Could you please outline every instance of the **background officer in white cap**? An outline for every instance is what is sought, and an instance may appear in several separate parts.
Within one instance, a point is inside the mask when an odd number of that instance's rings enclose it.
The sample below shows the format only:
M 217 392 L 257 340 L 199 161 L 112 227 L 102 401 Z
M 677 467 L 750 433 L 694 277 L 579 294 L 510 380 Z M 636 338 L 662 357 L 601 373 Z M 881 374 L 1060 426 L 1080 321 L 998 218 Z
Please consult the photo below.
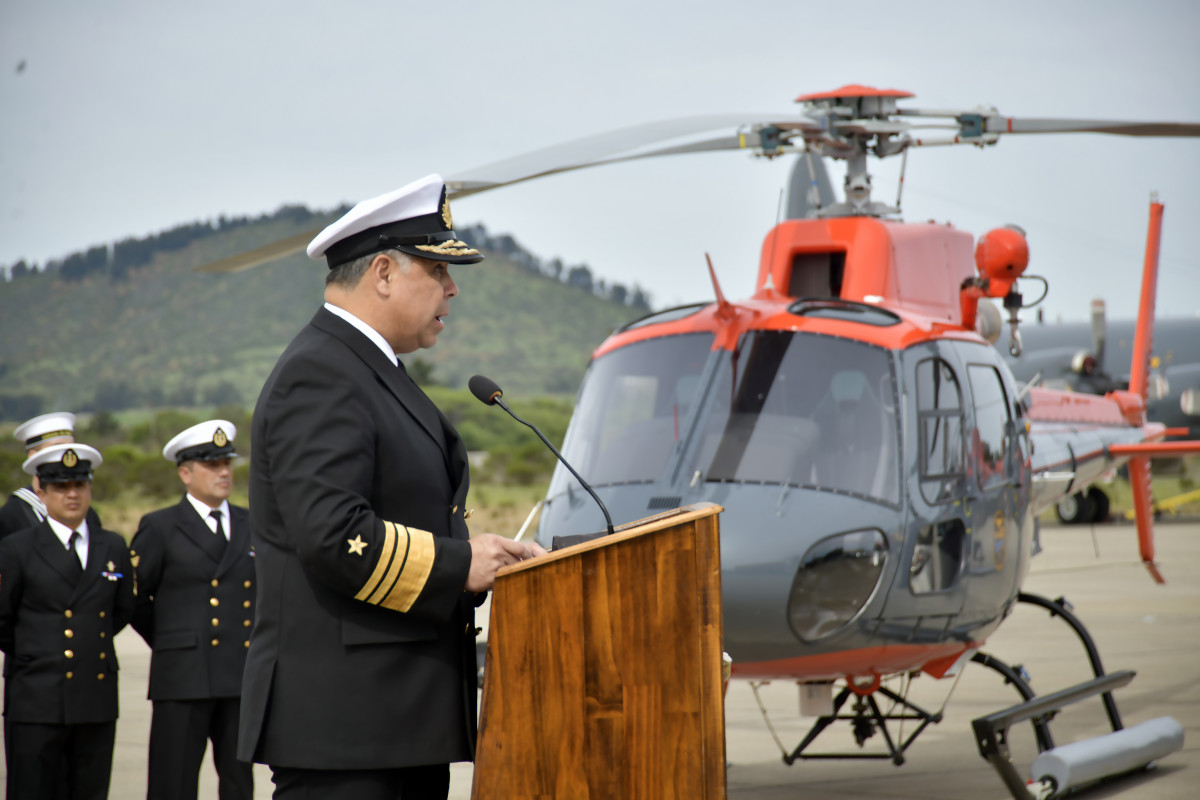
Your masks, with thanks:
M 75 414 L 67 412 L 53 412 L 32 418 L 16 428 L 13 437 L 24 444 L 27 458 L 53 444 L 74 442 L 74 432 Z M 13 492 L 4 506 L 0 508 L 0 539 L 11 533 L 40 524 L 46 517 L 45 505 L 37 495 L 35 476 L 31 485 Z M 90 509 L 88 520 L 91 527 L 100 528 L 101 522 L 94 509 Z
M 262 390 L 253 418 L 250 500 L 259 584 L 259 606 L 244 678 L 239 757 L 272 765 L 276 798 L 446 798 L 449 785 L 449 763 L 473 758 L 476 722 L 475 593 L 489 590 L 498 568 L 545 551 L 488 533 L 470 539 L 464 515 L 469 476 L 465 449 L 453 426 L 406 373 L 396 356 L 435 345 L 458 289 L 448 267 L 482 261 L 480 253 L 456 237 L 442 179 L 434 174 L 391 193 L 362 202 L 323 231 L 308 247 L 309 256 L 328 261 L 325 304 L 285 350 Z
M 249 800 L 253 795 L 252 766 L 236 759 L 241 683 L 254 615 L 255 579 L 249 512 L 227 502 L 232 489 L 235 425 L 219 418 L 191 426 L 173 438 L 163 449 L 163 456 L 173 463 L 186 490 L 179 504 L 144 515 L 131 545 L 138 589 L 133 625 L 153 650 L 148 695 L 154 704 L 149 743 L 148 800 L 197 798 L 199 771 L 209 739 L 219 780 L 219 795 L 222 800 Z
M 22 469 L 38 478 L 38 494 L 47 508 L 47 518 L 38 526 L 20 531 L 0 541 L 0 646 L 5 652 L 5 696 L 7 779 L 7 798 L 102 798 L 107 797 L 118 708 L 117 663 L 113 637 L 131 620 L 134 603 L 134 581 L 126 542 L 119 534 L 91 526 L 86 519 L 91 497 L 92 470 L 103 461 L 100 452 L 85 444 L 63 443 L 49 446 L 25 461 Z

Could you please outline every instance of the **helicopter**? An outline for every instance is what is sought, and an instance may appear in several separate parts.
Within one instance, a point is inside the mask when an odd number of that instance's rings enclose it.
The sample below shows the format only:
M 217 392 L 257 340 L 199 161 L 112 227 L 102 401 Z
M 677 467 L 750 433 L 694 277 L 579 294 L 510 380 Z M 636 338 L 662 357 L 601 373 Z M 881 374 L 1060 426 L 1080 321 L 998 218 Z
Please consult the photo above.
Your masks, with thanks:
M 625 325 L 596 347 L 579 390 L 561 451 L 621 524 L 703 500 L 720 504 L 724 643 L 735 680 L 793 680 L 825 707 L 810 731 L 784 761 L 829 757 L 885 758 L 900 766 L 906 749 L 941 716 L 921 709 L 883 683 L 893 675 L 951 677 L 973 662 L 997 672 L 1021 694 L 1023 703 L 975 730 L 981 751 L 1016 797 L 1029 796 L 1003 744 L 1009 723 L 1031 720 L 1041 752 L 1054 751 L 1047 709 L 1018 670 L 981 648 L 1019 602 L 1036 604 L 1069 623 L 1091 653 L 1095 645 L 1064 603 L 1021 592 L 1033 556 L 1038 513 L 1126 462 L 1133 478 L 1140 554 L 1154 580 L 1164 580 L 1154 559 L 1148 458 L 1200 450 L 1198 442 L 1163 442 L 1165 427 L 1145 420 L 1148 353 L 1162 205 L 1153 203 L 1143 303 L 1129 387 L 1099 397 L 1019 385 L 994 345 L 1006 324 L 993 300 L 1006 309 L 1011 355 L 1021 353 L 1022 284 L 1032 280 L 1025 232 L 1014 226 L 995 229 L 978 238 L 945 224 L 903 222 L 900 207 L 873 200 L 868 158 L 904 157 L 914 148 L 962 145 L 989 147 L 1008 135 L 1088 132 L 1138 136 L 1200 136 L 1200 124 L 1014 118 L 988 108 L 926 111 L 899 106 L 909 92 L 852 85 L 802 97 L 805 114 L 714 115 L 655 123 L 594 136 L 446 178 L 451 200 L 581 168 L 676 154 L 742 150 L 764 158 L 795 156 L 785 216 L 764 238 L 753 296 L 730 302 L 708 264 L 715 300 L 661 311 Z M 551 478 L 535 534 L 539 541 L 597 530 L 599 511 L 562 465 Z M 827 727 L 849 721 L 860 748 L 878 732 L 884 753 L 818 754 L 808 748 Z M 1096 658 L 1096 681 L 1049 698 L 1060 704 L 1102 693 L 1115 733 L 1124 731 L 1110 692 L 1132 673 L 1104 674 Z M 243 269 L 300 249 L 311 237 L 307 232 L 206 267 L 214 272 Z M 846 162 L 842 198 L 836 197 L 825 160 Z M 889 723 L 919 720 L 905 739 L 892 739 Z M 1047 778 L 1053 792 L 1069 788 Z
M 922 146 L 968 144 L 985 148 L 1007 134 L 1087 131 L 1133 135 L 1200 135 L 1200 125 L 1008 118 L 988 109 L 928 112 L 897 107 L 908 92 L 855 85 L 800 97 L 807 114 L 798 121 L 770 117 L 717 136 L 679 144 L 650 141 L 689 128 L 687 120 L 596 137 L 447 179 L 461 195 L 586 166 L 678 153 L 746 148 L 767 159 L 796 152 L 786 216 L 764 238 L 754 295 L 738 302 L 727 301 L 709 262 L 715 300 L 657 312 L 618 329 L 593 352 L 561 450 L 620 523 L 704 500 L 721 505 L 724 642 L 735 679 L 794 679 L 805 694 L 827 692 L 825 710 L 785 761 L 822 757 L 888 758 L 901 765 L 904 751 L 937 717 L 882 685 L 892 675 L 954 676 L 969 660 L 991 668 L 1017 687 L 1027 704 L 1039 702 L 1019 671 L 980 648 L 1020 601 L 1073 620 L 1064 603 L 1023 593 L 1039 513 L 1128 461 L 1140 513 L 1148 509 L 1148 456 L 1200 451 L 1200 442 L 1163 445 L 1164 425 L 1146 422 L 1146 374 L 1152 306 L 1143 312 L 1129 389 L 1095 397 L 1019 385 L 995 348 L 1003 324 L 992 298 L 1008 311 L 1011 356 L 1020 355 L 1019 311 L 1027 306 L 1017 288 L 1030 258 L 1024 232 L 1013 226 L 975 237 L 943 224 L 900 222 L 900 207 L 873 201 L 867 156 L 888 157 Z M 598 511 L 561 464 L 550 481 L 536 536 L 548 548 L 556 536 L 595 530 Z M 843 720 L 852 724 L 859 745 L 881 732 L 885 753 L 813 754 L 808 748 L 827 726 Z M 977 729 L 981 751 L 1017 797 L 1029 796 L 1002 746 L 1006 729 Z M 1157 581 L 1149 514 L 1139 513 L 1139 545 L 1144 563 Z M 933 117 L 954 132 L 941 138 L 917 137 L 911 120 Z M 834 196 L 824 158 L 845 160 L 844 200 Z M 908 718 L 920 723 L 905 740 L 892 740 L 886 724 Z M 1053 750 L 1047 720 L 1034 718 L 1039 751 Z M 1111 694 L 1103 692 L 1115 732 L 1122 728 Z M 902 708 L 884 713 L 875 697 Z M 1075 632 L 1094 649 L 1081 622 Z M 833 681 L 845 684 L 832 699 Z

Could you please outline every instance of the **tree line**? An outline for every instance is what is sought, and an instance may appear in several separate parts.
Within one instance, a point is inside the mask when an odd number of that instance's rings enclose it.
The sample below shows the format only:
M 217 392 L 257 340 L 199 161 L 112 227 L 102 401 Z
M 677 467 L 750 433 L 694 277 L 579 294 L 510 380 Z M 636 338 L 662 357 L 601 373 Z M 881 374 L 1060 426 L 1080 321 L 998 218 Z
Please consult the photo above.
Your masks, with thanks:
M 162 232 L 140 238 L 133 237 L 71 253 L 61 258 L 49 260 L 41 265 L 21 259 L 13 264 L 0 267 L 11 282 L 39 272 L 56 274 L 63 281 L 74 282 L 93 275 L 105 276 L 114 281 L 126 280 L 133 270 L 151 263 L 158 254 L 178 251 L 198 240 L 252 225 L 276 222 L 308 225 L 344 214 L 349 207 L 343 206 L 329 212 L 313 211 L 302 205 L 284 205 L 274 212 L 257 216 L 219 217 L 215 220 L 182 224 Z M 547 277 L 623 306 L 646 313 L 651 310 L 649 295 L 639 286 L 630 287 L 596 277 L 586 264 L 567 265 L 558 257 L 545 261 L 527 250 L 508 234 L 489 234 L 482 223 L 459 229 L 460 236 L 480 249 L 505 255 L 524 271 Z

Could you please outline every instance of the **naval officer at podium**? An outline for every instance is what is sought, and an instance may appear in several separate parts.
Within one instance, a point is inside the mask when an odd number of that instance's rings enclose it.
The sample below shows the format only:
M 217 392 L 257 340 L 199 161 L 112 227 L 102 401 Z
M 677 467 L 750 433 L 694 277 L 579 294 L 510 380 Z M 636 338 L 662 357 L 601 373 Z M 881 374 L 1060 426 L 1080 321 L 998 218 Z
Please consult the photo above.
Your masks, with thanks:
M 450 762 L 472 760 L 476 733 L 475 594 L 488 591 L 499 568 L 545 551 L 490 534 L 469 538 L 465 509 L 469 473 L 464 445 L 449 421 L 408 375 L 397 356 L 435 345 L 458 289 L 448 268 L 482 261 L 483 255 L 456 236 L 442 178 L 433 174 L 393 192 L 361 202 L 317 236 L 308 247 L 310 257 L 328 262 L 324 305 L 286 349 L 263 387 L 253 416 L 250 503 L 258 582 L 258 611 L 244 677 L 238 758 L 271 765 L 276 798 L 446 798 Z

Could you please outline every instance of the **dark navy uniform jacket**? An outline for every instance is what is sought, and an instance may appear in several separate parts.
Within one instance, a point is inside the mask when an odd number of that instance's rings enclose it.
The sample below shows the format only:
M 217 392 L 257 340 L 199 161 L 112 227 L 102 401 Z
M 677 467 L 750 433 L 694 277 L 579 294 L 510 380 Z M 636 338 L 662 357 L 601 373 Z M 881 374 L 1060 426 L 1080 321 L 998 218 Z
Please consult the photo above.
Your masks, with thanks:
M 183 700 L 239 697 L 254 615 L 255 573 L 248 511 L 230 504 L 229 541 L 211 531 L 185 495 L 178 504 L 143 516 L 131 545 L 138 590 L 133 626 L 152 648 L 148 697 L 152 700 Z
M 250 498 L 258 582 L 258 609 L 244 680 L 238 757 L 278 766 L 318 769 L 379 769 L 467 760 L 473 758 L 477 692 L 474 647 L 474 594 L 463 591 L 472 558 L 463 506 L 469 484 L 465 449 L 453 427 L 409 377 L 352 325 L 322 308 L 285 351 L 263 388 L 253 417 Z
M 0 647 L 5 652 L 6 716 L 9 722 L 64 724 L 108 722 L 118 717 L 117 661 L 113 637 L 129 623 L 134 608 L 133 573 L 125 540 L 118 534 L 89 526 L 88 561 L 77 584 L 71 581 L 71 560 L 79 561 L 56 536 L 47 521 L 38 526 L 15 533 L 0 541 Z

